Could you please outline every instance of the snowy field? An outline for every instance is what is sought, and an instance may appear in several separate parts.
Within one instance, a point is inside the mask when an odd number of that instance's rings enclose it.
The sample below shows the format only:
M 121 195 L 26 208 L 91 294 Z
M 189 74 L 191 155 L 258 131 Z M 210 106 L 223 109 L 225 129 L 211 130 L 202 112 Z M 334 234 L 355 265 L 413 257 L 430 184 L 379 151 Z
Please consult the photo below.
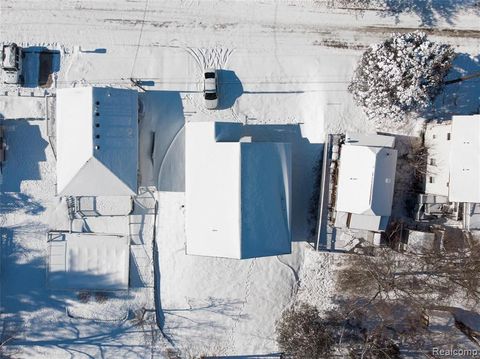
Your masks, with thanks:
M 306 242 L 309 234 L 308 220 L 315 168 L 321 155 L 325 134 L 346 131 L 371 132 L 377 130 L 353 103 L 347 89 L 355 64 L 365 47 L 386 37 L 389 33 L 426 27 L 432 39 L 452 44 L 460 55 L 456 63 L 456 74 L 480 71 L 480 29 L 477 15 L 465 12 L 454 2 L 437 1 L 448 6 L 394 16 L 384 12 L 366 11 L 363 15 L 344 9 L 329 8 L 317 1 L 208 1 L 186 0 L 157 1 L 123 0 L 114 1 L 2 0 L 0 4 L 0 42 L 12 41 L 33 51 L 43 47 L 59 52 L 49 86 L 40 88 L 29 81 L 29 88 L 0 87 L 0 117 L 5 119 L 6 136 L 9 146 L 0 197 L 2 341 L 9 338 L 8 352 L 19 358 L 134 358 L 161 357 L 167 348 L 180 349 L 184 358 L 202 354 L 246 356 L 264 355 L 278 352 L 273 328 L 284 307 L 298 300 L 309 301 L 325 311 L 333 306 L 335 267 L 339 258 L 332 254 L 314 252 Z M 151 291 L 144 288 L 134 288 L 109 298 L 106 303 L 100 298 L 79 299 L 77 293 L 49 291 L 45 286 L 46 232 L 50 229 L 67 229 L 66 205 L 55 197 L 55 158 L 49 140 L 45 115 L 50 109 L 43 95 L 55 93 L 55 88 L 90 85 L 132 88 L 131 78 L 138 79 L 147 92 L 139 94 L 142 104 L 140 135 L 140 173 L 142 186 L 157 186 L 158 213 L 155 233 L 158 247 L 157 314 L 164 336 L 147 322 L 126 317 L 126 313 L 153 307 Z M 294 143 L 297 149 L 293 159 L 293 201 L 294 241 L 291 255 L 238 261 L 184 255 L 184 125 L 185 121 L 228 121 L 254 125 L 276 125 L 277 135 L 261 126 L 264 138 L 276 136 Z M 438 98 L 438 116 L 453 111 L 468 113 L 478 108 L 478 99 L 465 96 L 469 88 L 452 85 L 448 97 Z M 210 112 L 204 108 L 202 94 L 202 74 L 206 67 L 220 67 L 220 110 Z M 107 223 L 88 223 L 97 231 L 127 234 L 129 224 L 125 217 L 118 217 Z M 419 126 L 396 126 L 385 122 L 379 130 L 414 136 Z M 480 86 L 473 80 L 468 86 Z

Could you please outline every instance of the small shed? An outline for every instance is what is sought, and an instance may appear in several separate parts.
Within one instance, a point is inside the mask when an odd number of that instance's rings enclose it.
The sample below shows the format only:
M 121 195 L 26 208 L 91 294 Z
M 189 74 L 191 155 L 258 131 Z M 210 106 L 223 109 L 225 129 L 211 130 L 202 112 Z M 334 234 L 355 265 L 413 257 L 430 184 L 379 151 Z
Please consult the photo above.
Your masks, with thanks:
M 48 236 L 47 277 L 47 284 L 50 289 L 93 290 L 123 290 L 128 288 L 129 282 L 129 237 L 123 236 L 88 233 L 74 233 L 50 232 Z
M 359 136 L 347 135 L 345 144 L 341 147 L 340 156 L 340 165 L 336 190 L 336 215 L 335 226 L 339 227 L 377 231 L 382 231 L 386 229 L 391 213 L 396 171 L 397 151 L 389 146 L 394 146 L 394 138 L 390 136 L 372 135 L 365 135 Z

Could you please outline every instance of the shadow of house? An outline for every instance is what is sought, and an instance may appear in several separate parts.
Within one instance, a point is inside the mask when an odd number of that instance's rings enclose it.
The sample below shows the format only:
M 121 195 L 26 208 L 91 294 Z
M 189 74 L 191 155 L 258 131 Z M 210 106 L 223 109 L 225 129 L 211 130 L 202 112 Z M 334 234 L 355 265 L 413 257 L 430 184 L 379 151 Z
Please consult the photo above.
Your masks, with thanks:
M 218 95 L 219 101 L 217 110 L 227 109 L 232 107 L 235 103 L 235 102 L 244 92 L 242 84 L 240 80 L 237 76 L 234 71 L 221 69 L 217 70 L 218 82 Z
M 59 71 L 61 59 L 60 51 L 56 50 L 51 50 L 44 47 L 33 46 L 29 47 L 23 48 L 23 63 L 22 74 L 24 79 L 23 84 L 24 87 L 33 88 L 40 86 L 41 87 L 50 87 L 53 81 L 52 74 Z
M 305 241 L 311 234 L 309 217 L 310 219 L 310 214 L 312 199 L 318 191 L 315 187 L 317 186 L 315 172 L 315 168 L 317 168 L 323 152 L 323 144 L 314 143 L 310 143 L 308 139 L 303 137 L 301 132 L 300 125 L 244 125 L 240 133 L 236 134 L 231 133 L 232 141 L 237 140 L 241 137 L 251 137 L 253 142 L 282 142 L 291 144 L 292 158 L 292 208 L 291 225 L 292 241 Z
M 418 137 L 379 132 L 379 134 L 391 136 L 395 137 L 395 148 L 398 152 L 394 190 L 392 207 L 391 222 L 398 218 L 407 217 L 413 218 L 418 194 L 423 192 L 423 179 L 426 170 L 427 158 L 422 158 L 422 154 L 418 152 L 422 149 L 422 139 Z
M 184 145 L 183 130 L 185 122 L 182 100 L 178 91 L 148 91 L 139 95 L 139 99 L 142 105 L 142 112 L 140 116 L 139 133 L 140 139 L 139 143 L 140 161 L 139 165 L 141 177 L 140 186 L 156 186 L 159 191 L 184 192 Z
M 411 13 L 418 16 L 423 26 L 433 26 L 437 24 L 439 20 L 443 20 L 452 25 L 459 12 L 468 10 L 477 14 L 480 14 L 480 7 L 477 0 L 435 0 L 431 1 L 411 0 L 385 0 L 386 14 L 395 16 L 397 20 L 402 13 Z
M 5 120 L 4 123 L 6 143 L 8 147 L 6 153 L 6 160 L 3 166 L 3 182 L 0 189 L 4 192 L 20 192 L 22 181 L 29 180 L 38 180 L 41 178 L 39 168 L 39 162 L 47 161 L 45 151 L 49 143 L 43 139 L 40 130 L 39 125 L 33 125 L 28 122 L 19 120 Z

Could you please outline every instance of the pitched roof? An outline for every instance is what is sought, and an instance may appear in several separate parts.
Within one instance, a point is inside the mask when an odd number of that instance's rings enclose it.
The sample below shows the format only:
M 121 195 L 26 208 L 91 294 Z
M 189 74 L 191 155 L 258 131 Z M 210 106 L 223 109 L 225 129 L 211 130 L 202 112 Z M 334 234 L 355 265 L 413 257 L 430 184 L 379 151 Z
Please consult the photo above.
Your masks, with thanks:
M 336 210 L 342 212 L 380 216 L 389 216 L 391 213 L 396 167 L 397 151 L 390 148 L 363 146 L 343 145 L 341 151 L 339 175 L 337 189 Z
M 480 203 L 480 115 L 474 115 L 472 116 L 453 116 L 452 125 L 452 140 L 450 152 L 450 170 L 449 193 L 449 200 L 455 202 L 471 202 Z
M 137 187 L 138 141 L 138 95 L 136 91 L 123 89 L 86 87 L 82 88 L 61 89 L 57 91 L 56 133 L 57 139 L 57 194 L 62 195 L 130 195 L 136 193 Z
M 191 122 L 186 124 L 186 220 L 187 254 L 234 258 L 238 259 L 291 253 L 290 223 L 291 161 L 290 145 L 283 143 L 245 143 L 233 139 L 238 132 L 238 124 L 227 125 L 218 131 L 214 122 Z M 220 142 L 224 139 L 233 142 Z

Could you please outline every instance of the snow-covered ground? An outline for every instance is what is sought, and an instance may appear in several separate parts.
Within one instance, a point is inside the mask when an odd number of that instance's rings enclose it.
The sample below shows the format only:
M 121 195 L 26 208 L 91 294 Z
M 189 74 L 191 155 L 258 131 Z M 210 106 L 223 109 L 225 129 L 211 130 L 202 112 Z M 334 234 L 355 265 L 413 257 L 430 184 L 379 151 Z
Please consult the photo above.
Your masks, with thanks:
M 346 89 L 362 48 L 385 37 L 391 32 L 413 30 L 425 23 L 425 14 L 404 14 L 397 17 L 369 10 L 362 15 L 347 10 L 329 8 L 317 1 L 197 1 L 193 0 L 151 1 L 107 0 L 71 1 L 1 0 L 0 5 L 0 41 L 12 41 L 29 48 L 46 47 L 60 51 L 59 71 L 52 79 L 52 87 L 44 89 L 19 89 L 8 87 L 0 90 L 0 117 L 5 118 L 8 160 L 1 189 L 0 216 L 2 243 L 1 303 L 5 335 L 18 332 L 9 347 L 21 357 L 116 357 L 135 358 L 156 357 L 167 340 L 154 340 L 157 333 L 143 323 L 121 318 L 127 308 L 133 311 L 151 304 L 150 292 L 133 288 L 127 295 L 107 300 L 119 311 L 104 311 L 106 305 L 92 296 L 86 306 L 72 293 L 52 293 L 45 289 L 45 231 L 65 226 L 65 207 L 55 196 L 55 160 L 48 139 L 45 119 L 46 105 L 43 97 L 43 90 L 54 94 L 55 88 L 88 85 L 131 87 L 130 78 L 142 79 L 141 85 L 149 91 L 141 95 L 144 116 L 140 130 L 140 158 L 141 184 L 160 188 L 156 234 L 160 274 L 159 282 L 160 322 L 169 342 L 182 350 L 183 354 L 256 355 L 276 352 L 274 324 L 284 308 L 295 300 L 311 301 L 323 311 L 332 307 L 336 257 L 331 254 L 316 253 L 305 243 L 308 233 L 306 225 L 313 182 L 313 169 L 321 152 L 325 133 L 349 130 L 368 132 L 376 129 L 354 104 Z M 298 125 L 303 145 L 294 161 L 298 173 L 302 173 L 294 187 L 294 217 L 300 218 L 291 255 L 242 261 L 184 256 L 183 125 L 186 121 L 230 121 L 248 124 Z M 461 55 L 456 64 L 458 73 L 477 71 L 480 50 L 478 17 L 454 5 L 451 11 L 433 13 L 436 25 L 428 30 L 433 39 L 452 44 Z M 212 66 L 220 68 L 220 111 L 205 111 L 202 99 L 202 70 Z M 466 88 L 453 84 L 451 97 L 439 99 L 439 107 L 468 112 L 478 106 L 478 98 L 465 96 Z M 121 217 L 108 223 L 90 223 L 95 229 L 127 230 L 128 223 Z M 415 135 L 418 126 L 394 126 L 385 122 L 380 130 Z M 92 309 L 105 320 L 112 313 L 113 322 L 89 320 Z M 75 317 L 66 316 L 66 306 Z M 468 85 L 478 88 L 478 81 Z

